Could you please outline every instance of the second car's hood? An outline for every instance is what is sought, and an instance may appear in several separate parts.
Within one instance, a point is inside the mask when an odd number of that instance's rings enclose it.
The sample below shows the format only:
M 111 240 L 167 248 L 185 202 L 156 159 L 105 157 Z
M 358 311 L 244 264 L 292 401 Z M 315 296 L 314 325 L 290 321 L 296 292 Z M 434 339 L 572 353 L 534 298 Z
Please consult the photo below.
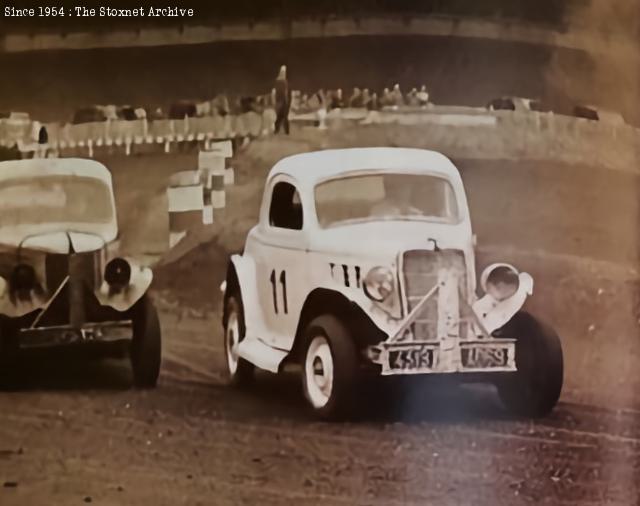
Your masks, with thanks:
M 25 237 L 17 235 L 15 237 L 9 236 L 0 237 L 0 247 L 6 248 L 11 247 L 42 251 L 49 253 L 68 254 L 74 252 L 78 253 L 95 251 L 103 248 L 105 244 L 104 240 L 100 235 L 96 234 L 80 232 L 46 232 L 38 234 L 29 235 Z
M 457 225 L 415 221 L 376 221 L 323 229 L 313 236 L 311 251 L 332 252 L 338 252 L 363 257 L 371 256 L 393 258 L 401 251 L 416 249 L 434 249 L 434 240 L 438 247 L 444 249 L 455 249 L 466 250 L 472 247 L 471 242 L 471 231 L 468 224 L 462 223 Z

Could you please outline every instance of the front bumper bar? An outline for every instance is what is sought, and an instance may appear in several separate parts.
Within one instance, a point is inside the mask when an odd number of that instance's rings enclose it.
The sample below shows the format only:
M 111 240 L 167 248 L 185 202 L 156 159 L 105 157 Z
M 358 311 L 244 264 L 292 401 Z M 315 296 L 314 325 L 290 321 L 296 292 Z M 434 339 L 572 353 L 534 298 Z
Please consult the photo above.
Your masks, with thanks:
M 110 321 L 91 323 L 86 323 L 78 327 L 67 325 L 44 327 L 38 327 L 21 329 L 18 334 L 20 349 L 68 345 L 82 343 L 90 343 L 101 342 L 106 343 L 127 340 L 132 338 L 132 323 L 129 319 L 120 321 Z
M 366 355 L 373 363 L 381 365 L 381 375 L 397 375 L 451 373 L 505 372 L 516 371 L 515 358 L 515 340 L 505 339 L 460 340 L 456 338 L 451 338 L 446 340 L 434 341 L 386 342 L 366 348 Z

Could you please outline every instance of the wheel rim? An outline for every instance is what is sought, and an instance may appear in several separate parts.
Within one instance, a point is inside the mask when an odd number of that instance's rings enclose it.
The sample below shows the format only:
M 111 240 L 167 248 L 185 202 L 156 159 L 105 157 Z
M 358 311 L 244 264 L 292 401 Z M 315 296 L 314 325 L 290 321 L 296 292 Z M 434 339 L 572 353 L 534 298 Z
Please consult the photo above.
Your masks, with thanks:
M 324 407 L 329 401 L 332 393 L 333 385 L 334 364 L 330 346 L 325 336 L 320 335 L 313 338 L 306 354 L 304 372 L 305 376 L 306 394 L 313 407 L 320 408 Z
M 235 310 L 230 312 L 228 317 L 227 326 L 225 330 L 225 345 L 228 368 L 231 376 L 235 375 L 238 368 L 239 357 L 238 352 L 238 346 L 240 341 L 238 317 Z

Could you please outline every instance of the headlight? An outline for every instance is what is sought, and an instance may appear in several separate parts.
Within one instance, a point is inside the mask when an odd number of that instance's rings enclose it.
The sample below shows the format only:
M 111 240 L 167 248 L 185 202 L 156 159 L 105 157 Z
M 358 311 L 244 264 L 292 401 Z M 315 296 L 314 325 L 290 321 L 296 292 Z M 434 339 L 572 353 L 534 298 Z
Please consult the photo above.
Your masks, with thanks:
M 393 292 L 394 288 L 394 277 L 392 271 L 388 268 L 379 266 L 371 269 L 364 278 L 363 286 L 365 294 L 371 299 L 378 302 L 381 302 L 388 298 Z
M 481 275 L 480 284 L 484 291 L 498 301 L 502 301 L 508 299 L 516 293 L 520 284 L 519 273 L 512 265 L 506 264 L 493 264 L 485 269 Z
M 111 286 L 119 288 L 127 286 L 129 284 L 131 277 L 131 267 L 128 261 L 122 258 L 115 258 L 106 265 L 104 276 L 105 281 Z

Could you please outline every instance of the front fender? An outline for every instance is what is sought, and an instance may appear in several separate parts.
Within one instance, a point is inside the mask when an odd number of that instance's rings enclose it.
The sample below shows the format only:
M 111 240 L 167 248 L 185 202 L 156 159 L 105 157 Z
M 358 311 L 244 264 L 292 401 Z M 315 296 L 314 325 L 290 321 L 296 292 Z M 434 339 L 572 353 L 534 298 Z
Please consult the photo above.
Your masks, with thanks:
M 28 298 L 12 301 L 10 298 L 8 284 L 4 278 L 0 276 L 0 316 L 15 318 L 21 317 L 45 307 L 47 302 L 46 295 L 36 290 L 31 291 Z
M 527 297 L 532 294 L 533 288 L 533 279 L 530 274 L 523 272 L 519 274 L 519 287 L 515 294 L 503 301 L 497 301 L 491 295 L 487 294 L 475 302 L 472 307 L 474 311 L 488 333 L 490 334 L 503 326 L 521 309 L 525 302 Z
M 390 335 L 398 325 L 400 320 L 389 312 L 389 308 L 368 298 L 360 286 L 355 286 L 347 287 L 337 279 L 332 279 L 324 283 L 319 283 L 317 288 L 329 291 L 343 296 L 348 302 L 357 306 L 364 313 L 377 329 L 385 334 Z M 327 307 L 327 312 L 333 308 Z M 395 302 L 399 305 L 399 299 Z
M 118 311 L 123 312 L 131 308 L 148 290 L 153 279 L 153 275 L 152 270 L 148 267 L 142 267 L 130 259 L 127 259 L 131 266 L 131 279 L 129 285 L 120 291 L 112 292 L 109 285 L 104 280 L 98 289 L 94 292 L 96 297 L 101 305 L 110 307 Z

